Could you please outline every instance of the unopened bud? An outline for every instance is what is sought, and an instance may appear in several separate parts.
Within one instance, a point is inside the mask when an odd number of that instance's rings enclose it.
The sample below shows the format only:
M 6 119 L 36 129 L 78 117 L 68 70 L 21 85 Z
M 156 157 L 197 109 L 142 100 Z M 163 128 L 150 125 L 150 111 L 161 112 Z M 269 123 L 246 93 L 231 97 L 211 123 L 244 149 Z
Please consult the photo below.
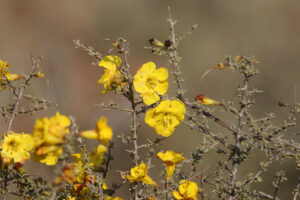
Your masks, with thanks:
M 154 46 L 161 47 L 165 46 L 164 45 L 162 42 L 154 38 L 150 38 L 152 39 L 149 39 L 149 43 Z

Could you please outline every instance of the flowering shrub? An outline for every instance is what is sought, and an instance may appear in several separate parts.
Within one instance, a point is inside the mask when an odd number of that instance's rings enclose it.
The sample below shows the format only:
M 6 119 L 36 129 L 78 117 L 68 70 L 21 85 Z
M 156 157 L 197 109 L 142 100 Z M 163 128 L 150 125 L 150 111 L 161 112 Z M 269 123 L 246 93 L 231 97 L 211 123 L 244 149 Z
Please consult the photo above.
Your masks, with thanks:
M 289 110 L 289 116 L 282 124 L 277 125 L 272 122 L 273 115 L 268 114 L 260 118 L 255 118 L 250 109 L 255 103 L 253 95 L 260 90 L 250 88 L 250 79 L 259 73 L 255 66 L 258 62 L 252 57 L 245 56 L 227 57 L 205 73 L 202 78 L 216 70 L 230 70 L 240 73 L 243 78 L 233 101 L 214 100 L 202 94 L 195 94 L 195 100 L 189 100 L 186 96 L 180 71 L 180 59 L 178 55 L 178 46 L 187 35 L 181 37 L 175 34 L 175 21 L 169 14 L 169 20 L 171 27 L 171 39 L 162 42 L 154 38 L 149 40 L 151 46 L 145 47 L 155 55 L 165 56 L 169 64 L 168 68 L 164 67 L 157 68 L 153 61 L 146 62 L 136 72 L 131 69 L 127 59 L 129 48 L 128 41 L 120 38 L 113 42 L 109 55 L 103 55 L 84 45 L 78 41 L 74 41 L 77 48 L 81 48 L 97 59 L 98 65 L 104 69 L 98 84 L 104 87 L 102 96 L 111 91 L 123 97 L 130 104 L 128 108 L 113 103 L 96 105 L 103 108 L 131 114 L 131 132 L 126 136 L 114 133 L 128 147 L 125 151 L 132 168 L 121 166 L 111 166 L 113 142 L 113 131 L 114 127 L 110 127 L 105 117 L 101 117 L 90 130 L 80 130 L 73 116 L 66 116 L 58 112 L 53 116 L 37 119 L 31 133 L 14 133 L 13 123 L 16 116 L 33 113 L 48 108 L 52 104 L 40 97 L 27 95 L 26 90 L 33 78 L 42 79 L 45 75 L 40 68 L 40 58 L 32 62 L 33 67 L 30 75 L 21 75 L 10 73 L 10 65 L 0 59 L 0 89 L 11 93 L 14 97 L 10 105 L 1 105 L 1 113 L 7 123 L 7 129 L 2 138 L 0 145 L 1 166 L 0 177 L 0 195 L 12 194 L 21 199 L 54 199 L 85 200 L 92 199 L 111 200 L 132 199 L 136 200 L 173 199 L 185 200 L 210 199 L 278 199 L 280 186 L 286 179 L 284 170 L 275 174 L 273 183 L 274 191 L 271 195 L 262 188 L 258 190 L 251 187 L 262 181 L 261 176 L 275 160 L 293 159 L 296 167 L 300 167 L 300 144 L 285 137 L 284 131 L 292 131 L 291 127 L 295 126 L 300 111 L 299 104 L 291 105 L 282 102 L 278 105 Z M 179 125 L 185 125 L 203 136 L 199 144 L 189 155 L 184 155 L 176 149 L 165 151 L 162 141 L 166 140 L 174 134 Z M 32 155 L 34 160 L 45 165 L 56 165 L 57 174 L 50 184 L 41 177 L 35 177 L 26 173 L 23 168 Z M 252 156 L 255 150 L 265 153 L 266 160 L 256 163 L 261 167 L 255 172 L 244 172 L 241 165 Z M 157 135 L 157 139 L 148 139 L 147 143 L 141 144 L 139 138 L 145 136 L 139 130 L 139 123 L 147 124 Z M 212 152 L 219 156 L 215 158 L 216 170 L 209 170 L 203 159 Z M 216 116 L 219 114 L 213 108 L 221 108 L 223 112 L 233 115 L 237 119 L 229 122 Z M 98 140 L 99 144 L 89 153 L 83 138 Z M 164 169 L 161 174 L 154 174 L 152 168 L 156 168 L 151 161 L 155 159 L 159 160 Z M 177 91 L 175 96 L 167 96 L 171 79 L 175 81 Z M 112 180 L 108 172 L 121 174 L 115 184 L 110 186 L 106 184 Z M 210 122 L 220 125 L 225 131 L 218 134 Z M 299 197 L 299 183 L 292 192 L 293 200 Z M 20 101 L 28 101 L 28 107 L 20 107 Z M 126 194 L 118 192 L 121 187 L 125 188 Z M 197 27 L 193 26 L 189 34 Z M 143 149 L 147 154 L 140 154 Z

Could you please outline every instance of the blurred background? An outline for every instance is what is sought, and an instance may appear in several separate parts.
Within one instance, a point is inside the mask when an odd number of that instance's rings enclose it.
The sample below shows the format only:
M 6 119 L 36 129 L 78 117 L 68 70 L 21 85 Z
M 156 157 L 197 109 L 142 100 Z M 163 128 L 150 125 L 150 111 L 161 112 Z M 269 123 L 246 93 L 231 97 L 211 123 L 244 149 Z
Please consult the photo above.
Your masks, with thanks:
M 208 69 L 215 66 L 227 55 L 253 55 L 261 62 L 257 66 L 261 73 L 252 85 L 265 92 L 256 95 L 256 105 L 253 110 L 255 116 L 260 117 L 266 113 L 274 112 L 277 117 L 274 121 L 280 123 L 288 114 L 277 106 L 279 100 L 290 104 L 294 104 L 295 94 L 299 101 L 300 87 L 299 75 L 300 71 L 300 24 L 299 1 L 262 0 L 241 1 L 237 0 L 219 1 L 191 0 L 187 1 L 171 0 L 132 0 L 128 1 L 120 0 L 65 0 L 39 1 L 0 0 L 0 58 L 11 65 L 11 71 L 15 73 L 29 73 L 31 69 L 30 54 L 37 58 L 40 54 L 44 56 L 41 66 L 49 81 L 34 81 L 28 93 L 36 93 L 58 105 L 45 111 L 16 119 L 13 125 L 13 131 L 31 133 L 37 117 L 53 116 L 57 110 L 63 115 L 72 115 L 76 118 L 81 130 L 93 129 L 98 118 L 104 115 L 108 118 L 108 124 L 113 128 L 115 147 L 113 151 L 115 159 L 112 163 L 111 179 L 109 183 L 119 182 L 119 175 L 113 170 L 127 170 L 132 166 L 124 149 L 129 147 L 123 145 L 116 136 L 122 133 L 129 134 L 130 117 L 125 113 L 114 111 L 104 111 L 94 106 L 95 103 L 114 101 L 127 105 L 122 97 L 109 93 L 104 96 L 100 94 L 103 87 L 96 84 L 102 73 L 100 67 L 92 65 L 93 59 L 80 49 L 76 49 L 73 40 L 78 39 L 87 46 L 91 46 L 104 54 L 111 48 L 111 43 L 104 39 L 110 38 L 114 40 L 121 36 L 130 42 L 129 61 L 133 75 L 142 64 L 153 60 L 159 67 L 168 65 L 162 57 L 155 56 L 145 49 L 149 39 L 154 37 L 163 41 L 169 37 L 168 6 L 172 9 L 173 17 L 177 19 L 176 32 L 181 35 L 188 31 L 194 24 L 198 24 L 199 29 L 185 39 L 179 47 L 179 53 L 182 58 L 181 68 L 186 81 L 183 86 L 187 89 L 187 96 L 191 99 L 202 93 L 217 100 L 231 100 L 237 85 L 241 79 L 239 75 L 228 70 L 216 71 L 209 74 L 200 82 L 200 77 Z M 163 145 L 164 150 L 171 148 L 177 152 L 183 152 L 186 157 L 201 144 L 201 135 L 181 125 Z M 295 169 L 295 163 L 290 161 L 272 164 L 269 172 L 263 175 L 266 181 L 256 187 L 272 194 L 271 180 L 276 171 L 282 167 L 286 170 L 289 181 L 282 185 L 279 197 L 291 197 L 291 189 L 296 185 L 299 174 Z M 53 168 L 31 162 L 26 165 L 33 175 L 42 175 L 50 180 L 53 178 Z M 156 138 L 154 130 L 145 125 L 141 116 L 140 121 L 142 126 L 139 130 L 140 144 L 148 137 Z M 262 155 L 245 163 L 240 175 L 244 175 L 250 170 L 257 170 L 259 166 L 257 159 L 265 159 Z M 203 167 L 215 168 L 216 156 L 209 156 L 202 163 Z M 157 174 L 163 169 L 159 160 L 152 163 L 157 167 L 150 172 L 154 179 L 159 180 Z M 0 95 L 0 104 L 8 103 L 5 94 Z M 7 127 L 1 117 L 0 126 L 2 134 Z M 89 142 L 89 148 L 93 148 L 98 142 Z M 174 88 L 170 87 L 168 95 L 174 95 Z M 222 117 L 229 121 L 231 116 L 216 114 Z M 216 127 L 216 131 L 225 131 L 219 127 Z M 126 193 L 126 185 L 120 191 Z M 296 131 L 291 131 L 286 134 L 291 134 Z

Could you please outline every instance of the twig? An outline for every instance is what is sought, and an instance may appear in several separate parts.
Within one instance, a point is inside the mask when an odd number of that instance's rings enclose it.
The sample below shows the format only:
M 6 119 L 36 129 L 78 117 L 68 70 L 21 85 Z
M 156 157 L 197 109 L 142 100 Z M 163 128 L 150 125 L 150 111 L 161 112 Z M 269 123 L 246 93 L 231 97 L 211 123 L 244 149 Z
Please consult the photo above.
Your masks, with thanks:
M 171 38 L 172 44 L 172 46 L 168 49 L 170 49 L 169 54 L 171 60 L 171 64 L 173 68 L 173 72 L 175 77 L 175 79 L 177 86 L 178 92 L 178 97 L 181 101 L 185 102 L 184 95 L 184 91 L 182 85 L 182 81 L 179 76 L 180 72 L 178 61 L 179 59 L 177 55 L 177 46 L 178 46 L 176 37 L 175 32 L 175 27 L 176 21 L 172 19 L 171 13 L 171 9 L 172 8 L 168 7 L 169 16 L 168 20 L 170 24 L 171 28 L 171 34 L 172 40 Z
M 107 175 L 107 173 L 109 169 L 109 164 L 112 159 L 111 154 L 111 150 L 113 145 L 111 143 L 108 148 L 108 153 L 107 160 L 105 164 L 105 169 L 103 173 L 103 179 L 105 179 Z
M 297 196 L 299 195 L 300 191 L 299 192 L 300 186 L 300 176 L 298 179 L 297 189 L 296 187 L 297 190 L 294 195 L 293 198 L 293 200 L 297 200 Z
M 132 110 L 131 115 L 132 113 L 132 129 L 133 137 L 132 135 L 134 148 L 132 152 L 133 152 L 133 161 L 136 166 L 138 166 L 139 157 L 138 152 L 138 145 L 137 141 L 138 137 L 137 132 L 137 113 L 136 106 L 138 105 L 136 101 L 135 103 L 135 93 L 133 87 L 133 82 L 132 77 L 129 70 L 130 66 L 128 62 L 127 53 L 128 55 L 128 48 L 126 44 L 123 44 L 121 51 L 124 52 L 125 70 L 125 74 L 128 78 L 129 86 L 129 94 L 127 97 L 131 104 Z M 133 199 L 137 200 L 139 199 L 138 194 L 138 184 L 136 183 L 135 182 L 133 194 Z
M 300 151 L 300 146 L 296 144 L 294 144 L 286 140 L 284 140 L 279 138 L 275 138 L 277 139 L 273 139 L 273 141 L 277 142 L 290 147 L 296 149 L 296 150 Z
M 276 181 L 276 185 L 275 190 L 273 196 L 273 200 L 274 200 L 278 197 L 277 196 L 280 186 L 280 185 L 282 178 L 282 174 L 281 176 L 280 174 L 279 179 L 275 180 Z
M 75 42 L 76 47 L 79 47 L 86 51 L 87 51 L 90 56 L 93 56 L 99 60 L 103 59 L 102 58 L 98 53 L 94 51 L 90 48 L 87 47 L 81 43 L 80 42 L 79 40 L 73 40 L 74 44 Z
M 206 127 L 203 126 L 196 121 L 196 119 L 195 119 L 191 116 L 186 113 L 186 115 L 190 121 L 191 120 L 193 123 L 194 124 L 190 123 L 189 123 L 185 120 L 183 120 L 183 123 L 191 127 L 192 128 L 194 128 L 198 130 L 199 131 L 203 131 L 204 133 L 209 135 L 229 149 L 231 150 L 234 148 L 229 144 L 224 140 L 225 139 L 219 137 L 212 133 L 210 129 Z
M 238 133 L 238 130 L 230 125 L 224 121 L 218 118 L 210 113 L 206 111 L 205 111 L 197 106 L 196 106 L 190 102 L 188 101 L 186 101 L 185 104 L 194 110 L 201 113 L 208 118 L 212 120 L 221 126 L 236 134 Z
M 94 104 L 94 106 L 101 107 L 101 108 L 105 108 L 115 110 L 121 111 L 128 112 L 132 113 L 134 111 L 132 109 L 122 108 L 120 108 L 116 106 L 107 105 L 99 104 Z
M 239 115 L 237 128 L 237 132 L 234 132 L 235 142 L 234 146 L 234 150 L 232 152 L 233 156 L 232 161 L 231 180 L 231 186 L 234 187 L 235 187 L 235 183 L 236 181 L 239 163 L 238 158 L 239 160 L 239 154 L 237 151 L 240 147 L 240 138 L 243 126 L 243 117 L 245 113 L 245 111 L 247 107 L 243 102 L 246 102 L 248 95 L 248 86 L 249 78 L 247 74 L 245 73 L 243 73 L 244 76 L 243 93 L 241 102 Z M 230 200 L 235 198 L 230 197 Z
M 261 191 L 260 191 L 257 193 L 261 196 L 260 197 L 271 200 L 276 200 L 280 200 L 280 199 L 276 197 L 275 199 L 274 199 L 272 195 L 267 194 Z
M 42 57 L 41 55 L 38 60 L 34 60 L 34 59 L 31 55 L 32 65 L 33 67 L 31 72 L 29 76 L 25 78 L 24 84 L 22 86 L 18 94 L 17 93 L 17 98 L 15 103 L 14 106 L 12 113 L 8 122 L 8 124 L 7 133 L 11 132 L 13 122 L 18 113 L 18 110 L 20 102 L 23 97 L 23 93 L 26 87 L 27 88 L 29 85 L 29 83 L 32 77 L 34 77 L 35 71 L 38 69 L 40 61 L 41 61 Z

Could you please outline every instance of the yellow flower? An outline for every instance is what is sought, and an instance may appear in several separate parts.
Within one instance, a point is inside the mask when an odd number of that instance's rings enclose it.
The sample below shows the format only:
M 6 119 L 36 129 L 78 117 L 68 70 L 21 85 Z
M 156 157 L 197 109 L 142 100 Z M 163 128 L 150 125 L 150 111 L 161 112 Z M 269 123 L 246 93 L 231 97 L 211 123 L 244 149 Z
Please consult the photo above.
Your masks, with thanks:
M 140 165 L 130 169 L 130 174 L 125 177 L 131 182 L 133 182 L 142 181 L 143 183 L 155 186 L 157 186 L 157 185 L 147 174 L 147 164 L 143 163 L 140 164 Z
M 7 71 L 1 75 L 3 75 L 3 77 L 1 77 L 1 82 L 6 80 L 7 79 L 9 81 L 13 81 L 18 80 L 22 78 L 22 76 L 18 74 L 11 74 L 11 73 Z M 6 79 L 4 77 L 5 75 Z
M 8 164 L 12 162 L 16 163 L 17 162 L 23 163 L 30 158 L 30 154 L 29 152 L 33 147 L 33 143 L 31 135 L 22 133 L 21 134 L 17 133 L 10 133 L 6 135 L 5 135 L 3 139 L 0 144 L 0 151 L 2 162 Z
M 102 145 L 98 145 L 98 147 L 94 149 L 93 153 L 87 153 L 87 156 L 89 160 L 89 163 L 85 163 L 81 153 L 72 154 L 73 158 L 74 158 L 75 162 L 68 164 L 65 165 L 63 171 L 61 178 L 69 183 L 74 183 L 72 182 L 77 181 L 79 183 L 83 183 L 86 173 L 85 174 L 86 168 L 86 164 L 88 164 L 95 171 L 99 171 L 100 168 L 103 160 L 103 156 L 107 149 L 106 147 Z
M 153 62 L 150 62 L 146 63 L 139 69 L 134 77 L 134 81 L 133 82 L 134 88 L 140 95 L 143 99 L 143 101 L 146 105 L 150 105 L 160 100 L 160 97 L 157 95 L 161 95 L 165 94 L 168 88 L 168 71 L 166 68 L 162 67 L 156 70 L 156 66 Z
M 0 61 L 0 71 L 1 73 L 6 69 L 10 67 L 11 66 L 7 63 L 1 60 Z
M 17 74 L 12 74 L 8 71 L 5 70 L 7 69 L 11 66 L 5 62 L 1 60 L 0 61 L 0 82 L 5 81 L 6 81 L 6 77 L 8 81 L 12 81 L 17 80 L 21 78 L 22 78 L 22 76 Z
M 77 154 L 72 154 L 73 157 L 75 161 L 76 162 L 72 163 L 73 171 L 73 177 L 78 183 L 82 183 L 83 181 L 83 179 L 85 175 L 85 164 L 83 158 L 82 160 L 82 155 L 79 153 L 75 153 Z
M 35 159 L 47 165 L 54 165 L 57 163 L 58 157 L 63 151 L 62 146 L 65 142 L 65 137 L 69 132 L 69 127 L 71 123 L 69 118 L 63 115 L 60 115 L 57 111 L 56 116 L 49 118 L 45 118 L 37 119 L 32 135 L 35 146 L 33 151 L 34 153 Z
M 89 154 L 88 155 L 88 156 L 90 160 L 90 161 L 89 165 L 95 170 L 93 171 L 97 171 L 101 168 L 102 160 L 103 162 L 103 157 L 104 153 L 108 152 L 106 147 L 102 145 L 98 145 L 98 147 L 94 149 L 93 153 Z
M 185 180 L 181 180 L 180 183 L 179 187 L 179 191 L 173 191 L 173 197 L 174 195 L 175 199 L 182 200 L 197 200 L 197 196 L 199 192 L 199 190 L 197 184 L 194 182 Z
M 60 184 L 62 181 L 63 180 L 69 183 L 73 183 L 75 181 L 74 174 L 74 165 L 73 163 L 71 164 L 68 163 L 63 166 L 62 175 L 55 178 L 54 181 L 55 184 Z
M 12 74 L 8 71 L 5 70 L 11 66 L 5 62 L 1 60 L 0 61 L 0 91 L 2 90 L 1 86 L 3 82 L 9 81 L 13 81 L 18 80 L 21 78 L 22 78 L 22 76 L 17 74 Z
M 58 160 L 58 156 L 62 154 L 63 150 L 61 147 L 56 146 L 52 145 L 53 146 L 42 146 L 36 149 L 34 153 L 34 159 L 42 163 L 44 163 L 47 165 L 54 165 L 56 164 Z
M 168 181 L 173 174 L 175 169 L 175 167 L 179 162 L 180 162 L 185 159 L 182 155 L 182 154 L 175 153 L 174 151 L 170 150 L 164 153 L 160 152 L 157 155 L 157 157 L 161 159 L 166 165 L 166 177 Z
M 107 120 L 105 117 L 101 117 L 97 122 L 96 127 L 94 130 L 90 130 L 84 131 L 80 133 L 81 136 L 90 139 L 98 139 L 98 140 L 106 145 L 109 145 L 109 142 L 112 138 L 113 134 L 112 130 L 107 124 Z
M 219 102 L 215 100 L 209 98 L 208 99 L 205 95 L 201 94 L 196 97 L 195 96 L 195 100 L 200 104 L 203 105 L 219 105 Z
M 102 94 L 107 94 L 105 93 L 109 90 L 113 90 L 114 88 L 118 88 L 119 91 L 124 84 L 122 81 L 122 79 L 123 79 L 119 70 L 118 69 L 118 68 L 121 64 L 122 61 L 121 60 L 118 56 L 113 55 L 109 55 L 104 57 L 103 57 L 101 61 L 97 64 L 100 66 L 104 68 L 105 68 L 104 73 L 98 81 L 98 83 L 99 85 L 104 84 L 104 89 L 102 92 Z
M 155 108 L 148 110 L 145 117 L 145 121 L 149 126 L 154 128 L 157 134 L 167 137 L 171 135 L 176 127 L 177 127 L 184 118 L 185 110 L 185 105 L 179 100 L 173 100 L 172 102 L 169 100 L 164 100 Z

